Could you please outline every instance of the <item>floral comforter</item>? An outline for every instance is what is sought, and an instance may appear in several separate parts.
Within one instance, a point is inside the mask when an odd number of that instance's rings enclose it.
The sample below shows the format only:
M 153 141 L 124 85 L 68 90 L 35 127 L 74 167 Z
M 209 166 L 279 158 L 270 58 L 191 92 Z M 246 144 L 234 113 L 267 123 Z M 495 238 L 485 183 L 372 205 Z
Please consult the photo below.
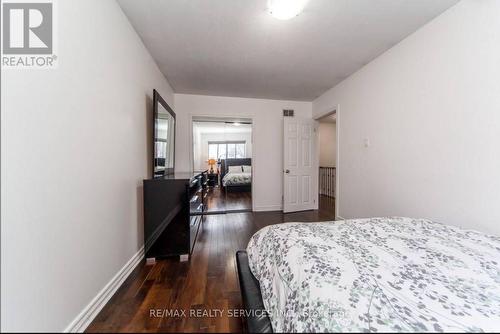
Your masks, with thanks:
M 373 218 L 338 222 L 312 223 L 290 223 L 268 226 L 257 232 L 251 239 L 247 248 L 251 271 L 259 281 L 265 307 L 268 312 L 275 332 L 412 332 L 463 332 L 500 331 L 500 238 L 425 220 L 404 218 Z
M 247 185 L 251 184 L 251 181 L 252 177 L 251 173 L 245 173 L 241 172 L 243 173 L 227 173 L 222 180 L 223 186 L 245 185 Z

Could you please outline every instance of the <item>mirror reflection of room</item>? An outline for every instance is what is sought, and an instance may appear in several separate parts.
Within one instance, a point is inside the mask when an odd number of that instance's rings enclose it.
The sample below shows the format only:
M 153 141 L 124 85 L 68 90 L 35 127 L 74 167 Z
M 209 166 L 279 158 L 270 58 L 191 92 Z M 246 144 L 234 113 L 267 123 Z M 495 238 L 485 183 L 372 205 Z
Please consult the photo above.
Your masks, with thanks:
M 175 126 L 175 117 L 173 116 L 173 112 L 165 101 L 164 101 L 155 90 L 154 95 L 155 114 L 154 125 L 154 165 L 153 176 L 161 176 L 167 174 L 172 173 L 174 168 L 174 156 Z
M 222 213 L 238 211 L 251 211 L 252 207 L 252 125 L 249 119 L 208 119 L 193 119 L 193 166 L 195 171 L 208 171 L 206 213 Z

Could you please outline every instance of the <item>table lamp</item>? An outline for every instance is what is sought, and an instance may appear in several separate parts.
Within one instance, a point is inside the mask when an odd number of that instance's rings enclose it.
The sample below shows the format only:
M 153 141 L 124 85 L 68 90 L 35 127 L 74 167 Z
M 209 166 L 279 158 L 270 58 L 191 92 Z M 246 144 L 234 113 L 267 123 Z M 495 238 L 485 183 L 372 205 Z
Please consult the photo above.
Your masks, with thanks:
M 207 162 L 210 167 L 210 173 L 212 174 L 214 173 L 214 169 L 213 166 L 218 162 L 214 159 L 209 159 Z

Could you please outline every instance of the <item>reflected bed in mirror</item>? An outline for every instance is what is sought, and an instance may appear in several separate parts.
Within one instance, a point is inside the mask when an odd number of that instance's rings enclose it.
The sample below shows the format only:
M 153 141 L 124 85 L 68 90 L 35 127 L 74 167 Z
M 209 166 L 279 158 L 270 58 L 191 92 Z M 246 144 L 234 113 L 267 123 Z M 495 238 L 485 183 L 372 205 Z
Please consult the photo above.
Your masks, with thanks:
M 175 145 L 175 134 L 176 116 L 174 112 L 156 90 L 154 90 L 153 102 L 154 104 L 154 142 L 153 177 L 159 177 L 174 173 Z

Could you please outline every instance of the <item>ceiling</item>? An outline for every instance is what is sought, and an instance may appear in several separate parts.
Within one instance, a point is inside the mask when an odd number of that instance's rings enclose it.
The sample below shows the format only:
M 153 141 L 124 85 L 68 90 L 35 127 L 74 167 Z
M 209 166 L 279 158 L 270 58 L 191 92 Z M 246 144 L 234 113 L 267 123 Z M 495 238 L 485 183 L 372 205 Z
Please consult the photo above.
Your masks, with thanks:
M 201 134 L 217 134 L 240 133 L 251 133 L 252 129 L 252 124 L 244 124 L 238 123 L 239 125 L 232 124 L 223 122 L 193 122 L 193 127 L 194 131 L 198 132 Z
M 311 101 L 332 87 L 457 2 L 457 0 L 310 0 L 302 14 L 290 20 L 284 21 L 274 19 L 266 10 L 268 0 L 118 0 L 122 8 L 176 93 L 246 97 Z
M 323 117 L 318 120 L 321 123 L 336 123 L 336 113 L 329 115 Z

